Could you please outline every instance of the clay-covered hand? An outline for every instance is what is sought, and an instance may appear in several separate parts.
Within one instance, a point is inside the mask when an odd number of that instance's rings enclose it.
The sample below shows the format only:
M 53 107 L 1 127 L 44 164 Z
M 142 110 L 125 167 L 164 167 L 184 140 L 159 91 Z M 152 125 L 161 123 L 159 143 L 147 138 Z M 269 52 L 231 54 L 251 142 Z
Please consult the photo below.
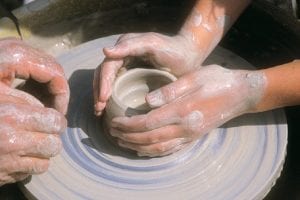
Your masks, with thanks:
M 156 68 L 168 71 L 177 76 L 180 76 L 193 70 L 202 63 L 204 58 L 202 53 L 198 48 L 194 42 L 184 36 L 185 35 L 168 36 L 156 33 L 132 33 L 128 34 L 122 35 L 117 42 L 114 47 L 108 48 L 104 48 L 104 53 L 106 57 L 102 64 L 96 69 L 94 79 L 94 88 L 95 110 L 97 115 L 100 115 L 102 111 L 105 107 L 106 103 L 110 96 L 112 91 L 112 85 L 120 68 L 129 64 L 131 59 L 138 57 L 147 62 L 149 62 Z
M 61 143 L 59 135 L 66 127 L 66 119 L 61 113 L 51 108 L 45 108 L 42 103 L 34 97 L 26 93 L 9 87 L 5 84 L 0 82 L 0 186 L 4 184 L 11 183 L 25 179 L 27 176 L 44 172 L 48 169 L 49 163 L 49 158 L 58 154 L 61 148 Z
M 187 144 L 193 141 L 229 120 L 242 114 L 254 111 L 256 105 L 263 94 L 266 83 L 265 75 L 260 71 L 232 70 L 226 69 L 216 65 L 211 65 L 202 68 L 196 71 L 185 75 L 174 82 L 150 93 L 146 96 L 146 100 L 151 107 L 156 108 L 146 114 L 129 117 L 117 117 L 112 120 L 110 134 L 118 139 L 118 144 L 123 147 L 137 151 L 139 156 L 161 156 L 169 154 L 182 148 Z
M 13 81 L 15 77 L 23 79 L 32 79 L 40 83 L 47 85 L 47 91 L 52 97 L 52 101 L 51 106 L 60 112 L 66 114 L 69 98 L 69 89 L 67 81 L 64 76 L 63 68 L 56 62 L 54 58 L 48 55 L 40 50 L 33 48 L 26 44 L 22 41 L 18 39 L 12 38 L 0 39 L 0 81 L 10 86 Z

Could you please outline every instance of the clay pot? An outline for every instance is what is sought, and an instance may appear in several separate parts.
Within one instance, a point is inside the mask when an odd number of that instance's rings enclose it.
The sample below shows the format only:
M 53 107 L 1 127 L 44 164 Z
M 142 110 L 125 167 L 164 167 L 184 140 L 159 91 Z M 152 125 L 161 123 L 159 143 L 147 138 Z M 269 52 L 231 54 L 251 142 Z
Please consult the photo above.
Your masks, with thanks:
M 145 100 L 146 94 L 152 91 L 170 83 L 176 80 L 176 77 L 169 73 L 164 71 L 153 69 L 136 68 L 128 71 L 118 77 L 115 82 L 113 88 L 112 94 L 109 100 L 104 117 L 104 126 L 105 132 L 108 132 L 110 125 L 111 121 L 114 117 L 121 116 L 131 116 L 135 115 L 144 114 L 150 111 L 151 109 L 147 104 Z

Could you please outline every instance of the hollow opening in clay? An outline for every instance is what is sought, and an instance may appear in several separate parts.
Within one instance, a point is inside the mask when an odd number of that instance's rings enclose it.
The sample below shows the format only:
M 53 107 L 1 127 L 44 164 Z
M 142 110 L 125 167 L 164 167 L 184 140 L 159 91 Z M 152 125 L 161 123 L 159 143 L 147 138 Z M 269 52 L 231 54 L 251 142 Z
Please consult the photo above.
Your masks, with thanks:
M 145 98 L 148 93 L 172 82 L 177 78 L 168 73 L 163 71 L 152 69 L 143 69 L 134 69 L 130 70 L 118 78 L 114 85 L 113 98 L 115 102 L 125 110 L 125 115 L 128 116 L 147 113 L 151 108 L 146 104 Z

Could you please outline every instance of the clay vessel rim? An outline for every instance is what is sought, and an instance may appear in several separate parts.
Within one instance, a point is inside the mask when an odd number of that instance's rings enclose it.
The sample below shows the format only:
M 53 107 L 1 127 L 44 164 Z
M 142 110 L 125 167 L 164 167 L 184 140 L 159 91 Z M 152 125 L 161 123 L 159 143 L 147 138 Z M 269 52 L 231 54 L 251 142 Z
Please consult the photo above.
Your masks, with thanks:
M 144 77 L 145 74 L 150 75 L 161 75 L 166 77 L 173 81 L 177 80 L 177 78 L 172 74 L 166 71 L 156 69 L 140 68 L 135 68 L 127 71 L 123 74 L 118 77 L 117 78 L 113 86 L 112 96 L 111 97 L 114 102 L 120 107 L 125 110 L 126 109 L 128 108 L 118 97 L 117 93 L 116 95 L 117 89 L 116 87 L 120 84 L 120 82 L 124 81 L 124 79 L 127 79 L 134 76 L 135 77 L 141 75 L 143 75 Z

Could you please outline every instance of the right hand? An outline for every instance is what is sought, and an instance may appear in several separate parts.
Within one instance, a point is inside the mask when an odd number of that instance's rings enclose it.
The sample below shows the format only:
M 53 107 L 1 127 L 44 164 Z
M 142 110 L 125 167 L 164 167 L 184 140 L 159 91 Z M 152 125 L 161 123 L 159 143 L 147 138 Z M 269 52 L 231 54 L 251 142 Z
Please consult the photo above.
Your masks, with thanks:
M 118 40 L 114 47 L 108 48 L 104 48 L 103 50 L 106 57 L 102 64 L 95 70 L 94 79 L 94 91 L 95 111 L 96 115 L 101 115 L 112 92 L 112 85 L 120 68 L 125 67 L 129 64 L 131 59 L 135 57 L 139 57 L 146 61 L 151 63 L 155 68 L 168 71 L 177 76 L 180 76 L 194 70 L 202 64 L 204 58 L 204 54 L 194 42 L 182 35 L 168 36 L 156 33 L 129 33 L 121 36 Z
M 67 122 L 63 115 L 57 111 L 51 108 L 45 108 L 42 103 L 34 97 L 24 92 L 7 87 L 4 83 L 0 83 L 0 186 L 9 183 L 13 183 L 24 179 L 30 175 L 42 173 L 48 169 L 49 163 L 49 158 L 59 154 L 61 147 L 61 143 L 59 135 L 66 127 Z

